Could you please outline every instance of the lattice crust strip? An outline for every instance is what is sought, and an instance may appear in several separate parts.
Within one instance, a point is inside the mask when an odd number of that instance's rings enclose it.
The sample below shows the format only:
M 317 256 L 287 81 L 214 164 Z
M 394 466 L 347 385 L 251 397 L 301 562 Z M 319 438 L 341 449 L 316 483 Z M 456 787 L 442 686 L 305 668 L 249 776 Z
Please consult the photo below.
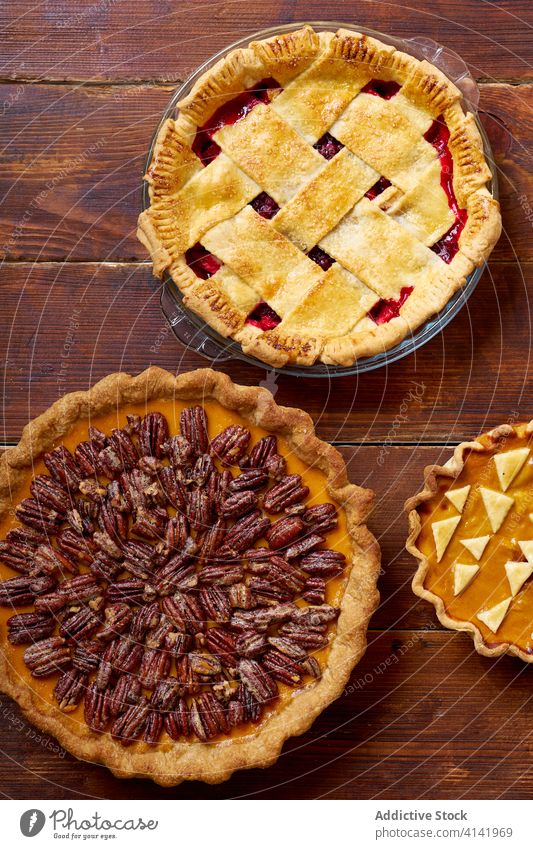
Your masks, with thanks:
M 345 364 L 390 347 L 443 306 L 474 266 L 484 260 L 500 233 L 499 209 L 485 187 L 490 175 L 475 122 L 460 106 L 460 92 L 436 68 L 371 38 L 344 30 L 318 34 L 309 27 L 231 52 L 200 80 L 182 105 L 179 119 L 163 124 L 149 171 L 151 206 L 140 218 L 139 236 L 152 253 L 156 274 L 168 270 L 190 306 L 218 331 L 241 342 L 243 349 L 275 365 L 290 361 L 307 364 L 317 360 Z M 269 322 L 252 319 L 261 305 Z

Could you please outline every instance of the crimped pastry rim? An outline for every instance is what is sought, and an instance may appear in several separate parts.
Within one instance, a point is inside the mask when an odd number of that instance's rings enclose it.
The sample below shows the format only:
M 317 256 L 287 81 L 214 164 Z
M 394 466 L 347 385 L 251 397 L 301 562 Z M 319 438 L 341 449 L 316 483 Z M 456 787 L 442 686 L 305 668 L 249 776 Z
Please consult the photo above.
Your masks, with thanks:
M 212 399 L 258 426 L 283 436 L 297 456 L 326 474 L 328 495 L 345 511 L 348 531 L 353 547 L 352 565 L 341 604 L 336 634 L 330 645 L 327 665 L 320 680 L 307 688 L 260 724 L 256 733 L 211 744 L 176 742 L 166 753 L 148 747 L 142 752 L 115 742 L 107 732 L 99 734 L 88 729 L 87 736 L 79 736 L 63 724 L 61 709 L 43 702 L 12 669 L 4 653 L 0 652 L 0 689 L 16 701 L 29 721 L 56 738 L 63 747 L 80 759 L 104 765 L 119 778 L 149 778 L 162 786 L 174 786 L 186 780 L 199 780 L 209 783 L 218 783 L 228 779 L 235 770 L 270 766 L 277 760 L 285 739 L 304 733 L 323 710 L 342 693 L 352 670 L 365 652 L 368 622 L 378 603 L 377 581 L 380 565 L 379 545 L 364 523 L 371 509 L 373 492 L 348 482 L 344 460 L 337 449 L 315 437 L 313 422 L 308 414 L 299 409 L 280 407 L 265 388 L 235 385 L 227 375 L 208 369 L 200 369 L 177 376 L 157 367 L 151 367 L 134 377 L 124 373 L 109 374 L 89 390 L 67 394 L 25 427 L 18 445 L 7 450 L 0 460 L 0 519 L 11 506 L 11 496 L 37 456 L 50 449 L 78 420 L 110 411 L 123 404 L 175 398 L 199 402 Z
M 183 305 L 223 338 L 228 338 L 241 347 L 244 355 L 278 368 L 297 366 L 309 367 L 316 363 L 335 367 L 352 366 L 360 360 L 386 354 L 442 310 L 463 287 L 468 276 L 485 263 L 500 235 L 501 221 L 498 200 L 485 188 L 490 177 L 479 181 L 479 173 L 488 168 L 482 142 L 473 113 L 464 110 L 459 102 L 453 102 L 444 112 L 451 133 L 448 145 L 454 161 L 454 184 L 456 196 L 468 211 L 468 221 L 462 234 L 456 271 L 437 294 L 431 289 L 420 302 L 408 300 L 400 316 L 384 324 L 335 337 L 300 335 L 275 329 L 263 332 L 245 323 L 238 309 L 217 286 L 196 276 L 182 258 L 172 259 L 170 242 L 161 236 L 151 204 L 139 217 L 137 236 L 151 256 L 154 276 L 168 275 L 183 297 Z M 211 86 L 215 91 L 231 66 L 237 64 L 242 47 L 221 53 L 222 58 L 197 79 L 191 91 L 180 104 L 201 115 L 205 93 Z M 420 80 L 420 91 L 433 85 L 441 101 L 458 89 L 436 66 L 394 47 L 394 54 L 409 67 L 422 64 L 425 71 Z M 152 165 L 161 153 L 163 158 L 172 156 L 173 147 L 191 121 L 189 114 L 164 121 L 153 147 Z M 281 44 L 286 37 L 301 37 L 292 45 L 285 40 L 283 49 L 294 52 L 295 62 L 301 54 L 304 30 L 312 30 L 312 25 L 304 24 L 300 30 L 282 30 L 276 37 L 269 28 L 268 37 L 250 43 L 268 45 L 277 41 Z M 344 36 L 357 36 L 385 54 L 392 46 L 358 30 L 341 28 L 337 31 Z M 149 170 L 145 176 L 152 201 L 155 181 Z M 264 64 L 261 70 L 266 74 L 271 66 Z M 410 74 L 405 69 L 404 82 Z M 328 22 L 320 22 L 320 27 L 325 27 Z M 331 23 L 332 30 L 339 25 Z
M 475 623 L 456 619 L 447 614 L 443 599 L 424 587 L 424 580 L 429 568 L 429 561 L 417 547 L 416 541 L 421 530 L 421 524 L 417 506 L 432 499 L 438 490 L 437 477 L 456 479 L 465 466 L 467 454 L 471 451 L 482 453 L 489 452 L 491 447 L 475 440 L 461 443 L 455 447 L 452 457 L 444 465 L 432 464 L 424 468 L 424 488 L 418 493 L 406 500 L 404 508 L 408 515 L 409 532 L 406 542 L 406 550 L 418 560 L 418 567 L 412 579 L 411 587 L 415 594 L 433 604 L 438 618 L 442 625 L 451 630 L 461 631 L 471 634 L 476 652 L 484 656 L 493 658 L 507 654 L 518 657 L 527 663 L 533 663 L 533 655 L 529 654 L 513 644 L 505 642 L 490 646 L 486 643 L 480 630 Z M 501 425 L 483 434 L 479 439 L 486 437 L 497 439 L 511 434 L 520 423 L 516 425 Z M 525 424 L 527 432 L 533 432 L 533 420 Z

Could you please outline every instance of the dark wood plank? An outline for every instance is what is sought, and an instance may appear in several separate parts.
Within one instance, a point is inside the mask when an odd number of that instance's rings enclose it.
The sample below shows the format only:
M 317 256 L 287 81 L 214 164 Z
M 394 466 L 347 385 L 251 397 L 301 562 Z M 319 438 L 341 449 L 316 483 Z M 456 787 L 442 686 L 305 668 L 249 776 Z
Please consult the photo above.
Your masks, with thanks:
M 494 263 L 483 276 L 473 297 L 444 332 L 414 354 L 386 368 L 356 377 L 328 380 L 290 378 L 237 362 L 215 364 L 238 381 L 250 384 L 267 381 L 280 403 L 302 406 L 314 416 L 320 435 L 330 441 L 375 443 L 381 441 L 425 443 L 466 439 L 506 420 L 514 410 L 524 417 L 531 417 L 528 356 L 531 340 L 527 287 L 533 271 L 533 264 Z M 147 265 L 13 263 L 0 268 L 0 353 L 6 365 L 3 416 L 3 442 L 16 441 L 26 421 L 46 408 L 62 392 L 85 388 L 110 371 L 121 369 L 136 373 L 151 363 L 181 371 L 207 364 L 200 356 L 184 348 L 172 336 L 159 309 L 159 292 Z
M 355 671 L 344 695 L 321 715 L 303 737 L 287 742 L 277 764 L 267 770 L 254 770 L 238 774 L 224 784 L 212 786 L 195 783 L 164 790 L 145 780 L 120 781 L 101 767 L 81 763 L 56 748 L 53 740 L 38 741 L 17 707 L 6 698 L 0 698 L 0 744 L 2 751 L 2 791 L 11 798 L 159 798 L 163 799 L 214 798 L 383 798 L 387 799 L 532 798 L 533 780 L 529 766 L 529 732 L 532 694 L 526 665 L 508 658 L 492 661 L 474 654 L 471 643 L 464 635 L 436 631 L 393 631 L 369 633 L 369 650 Z
M 144 261 L 146 253 L 134 235 L 141 202 L 140 187 L 150 138 L 173 89 L 148 86 L 95 87 L 35 85 L 3 85 L 0 91 L 5 117 L 0 124 L 0 144 L 5 162 L 0 174 L 0 254 L 12 259 Z M 480 107 L 488 113 L 483 119 L 493 146 L 500 179 L 504 233 L 493 257 L 501 259 L 533 259 L 531 232 L 531 210 L 526 198 L 533 196 L 533 178 L 531 170 L 531 131 L 533 108 L 533 86 L 483 85 Z
M 110 2 L 81 5 L 72 0 L 58 4 L 38 4 L 31 8 L 20 0 L 13 0 L 2 7 L 3 55 L 1 75 L 10 78 L 117 80 L 157 79 L 165 81 L 183 78 L 208 56 L 237 39 L 266 26 L 305 20 L 334 20 L 340 17 L 356 26 L 369 27 L 401 37 L 426 36 L 461 52 L 477 77 L 532 79 L 533 48 L 525 33 L 532 22 L 529 0 L 500 0 L 498 4 L 476 0 L 466 3 L 462 0 L 404 0 L 400 2 L 347 2 L 340 4 L 334 0 L 270 0 L 264 3 L 250 3 L 243 0 L 165 4 L 153 0 L 137 3 Z

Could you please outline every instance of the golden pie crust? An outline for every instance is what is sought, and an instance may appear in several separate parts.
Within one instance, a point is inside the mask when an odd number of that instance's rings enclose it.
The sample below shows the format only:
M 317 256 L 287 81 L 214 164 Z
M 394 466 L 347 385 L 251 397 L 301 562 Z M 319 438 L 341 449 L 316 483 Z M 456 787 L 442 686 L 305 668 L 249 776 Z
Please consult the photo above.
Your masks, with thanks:
M 107 732 L 97 734 L 85 724 L 80 709 L 65 714 L 53 700 L 48 679 L 32 679 L 22 663 L 20 647 L 6 643 L 6 617 L 14 612 L 0 607 L 3 651 L 0 655 L 0 688 L 18 702 L 27 718 L 45 732 L 54 735 L 62 746 L 80 759 L 105 765 L 118 777 L 149 777 L 162 786 L 173 786 L 185 780 L 200 780 L 210 783 L 223 782 L 237 769 L 268 766 L 276 762 L 285 739 L 305 732 L 319 714 L 342 693 L 351 672 L 365 651 L 367 623 L 378 602 L 379 545 L 365 525 L 374 493 L 348 482 L 344 461 L 336 449 L 316 438 L 311 417 L 299 409 L 279 407 L 267 389 L 235 385 L 228 376 L 206 368 L 177 376 L 153 366 L 135 377 L 122 373 L 110 374 L 87 391 L 68 394 L 25 427 L 19 445 L 6 451 L 0 462 L 0 536 L 18 524 L 13 518 L 13 507 L 27 494 L 31 477 L 46 471 L 41 458 L 43 453 L 62 443 L 71 448 L 86 437 L 88 425 L 123 427 L 126 412 L 164 411 L 172 428 L 172 410 L 179 420 L 179 411 L 193 402 L 204 405 L 218 428 L 238 421 L 249 427 L 254 437 L 274 433 L 291 470 L 301 471 L 311 490 L 310 502 L 328 500 L 337 506 L 340 528 L 332 534 L 335 547 L 346 552 L 347 566 L 343 577 L 332 579 L 331 591 L 341 612 L 327 648 L 319 652 L 323 675 L 295 691 L 280 686 L 280 696 L 266 712 L 258 725 L 248 725 L 206 743 L 195 740 L 174 741 L 167 737 L 154 746 L 140 741 L 124 747 Z M 15 573 L 1 565 L 1 578 L 12 577 Z
M 426 466 L 423 490 L 405 503 L 409 519 L 409 533 L 406 548 L 420 562 L 412 583 L 415 594 L 431 602 L 441 623 L 446 627 L 471 634 L 477 652 L 490 658 L 508 653 L 528 662 L 533 662 L 533 585 L 532 576 L 533 536 L 533 422 L 500 426 L 473 441 L 459 444 L 447 464 Z
M 180 105 L 178 118 L 166 120 L 159 133 L 148 172 L 150 206 L 139 218 L 138 236 L 151 255 L 155 275 L 168 276 L 183 295 L 183 303 L 223 336 L 239 342 L 244 352 L 277 367 L 287 363 L 351 365 L 358 359 L 388 350 L 446 305 L 475 267 L 484 264 L 502 230 L 498 203 L 486 189 L 491 176 L 473 114 L 463 112 L 460 91 L 437 68 L 366 35 L 346 30 L 318 33 L 307 25 L 298 31 L 273 37 L 230 52 L 200 78 Z M 267 102 L 257 102 L 244 116 L 211 132 L 220 153 L 204 163 L 195 152 L 195 142 L 216 111 L 269 78 L 281 88 L 271 91 Z M 186 253 L 199 246 L 223 264 L 205 279 L 197 275 Z M 455 228 L 460 212 L 465 218 L 448 261 L 432 249 Z M 278 313 L 278 326 L 251 325 L 254 306 L 263 303 Z M 265 217 L 249 204 L 265 192 L 280 209 L 273 217 Z M 449 133 L 444 160 L 430 135 L 439 118 Z M 341 149 L 329 160 L 316 149 L 325 134 L 333 135 Z M 377 324 L 373 309 L 389 300 L 395 303 L 391 318 Z M 327 270 L 306 254 L 319 247 L 333 263 Z M 364 88 L 379 82 L 398 89 L 378 96 Z M 381 178 L 389 185 L 373 198 L 367 194 Z M 454 175 L 443 188 L 451 167 Z

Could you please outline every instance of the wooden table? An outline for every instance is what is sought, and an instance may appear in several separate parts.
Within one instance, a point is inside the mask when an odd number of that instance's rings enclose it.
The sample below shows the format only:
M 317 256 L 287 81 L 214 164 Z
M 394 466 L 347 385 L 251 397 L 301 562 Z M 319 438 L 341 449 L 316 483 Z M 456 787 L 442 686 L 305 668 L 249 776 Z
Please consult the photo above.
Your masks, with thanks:
M 1 700 L 0 744 L 3 794 L 17 798 L 159 798 L 280 797 L 377 798 L 531 797 L 531 670 L 511 657 L 493 661 L 475 655 L 469 637 L 442 630 L 431 607 L 413 596 L 409 586 L 414 565 L 403 549 L 406 528 L 402 501 L 418 488 L 424 464 L 449 456 L 451 445 L 517 415 L 531 418 L 529 354 L 532 333 L 528 294 L 533 260 L 531 150 L 533 135 L 533 48 L 531 0 L 418 0 L 383 2 L 308 0 L 226 1 L 100 0 L 82 5 L 73 0 L 35 4 L 6 0 L 1 5 L 0 138 L 3 154 L 0 182 L 1 317 L 0 346 L 4 359 L 3 443 L 16 443 L 23 425 L 66 391 L 84 388 L 112 370 L 140 371 L 150 363 L 181 371 L 205 364 L 198 355 L 184 350 L 171 335 L 159 310 L 159 291 L 135 234 L 143 166 L 151 133 L 174 87 L 206 57 L 238 37 L 278 22 L 339 18 L 399 36 L 426 35 L 460 52 L 480 83 L 482 118 L 496 154 L 505 230 L 473 298 L 449 327 L 416 354 L 380 371 L 332 382 L 267 376 L 265 370 L 233 362 L 222 366 L 235 380 L 252 385 L 267 379 L 280 403 L 299 405 L 313 413 L 320 436 L 341 445 L 354 480 L 376 489 L 376 507 L 371 524 L 383 549 L 382 604 L 372 621 L 367 655 L 355 670 L 348 691 L 317 720 L 306 736 L 288 743 L 276 767 L 237 775 L 217 788 L 196 784 L 165 790 L 143 781 L 120 782 L 101 767 L 80 763 L 36 735 L 9 699 Z

